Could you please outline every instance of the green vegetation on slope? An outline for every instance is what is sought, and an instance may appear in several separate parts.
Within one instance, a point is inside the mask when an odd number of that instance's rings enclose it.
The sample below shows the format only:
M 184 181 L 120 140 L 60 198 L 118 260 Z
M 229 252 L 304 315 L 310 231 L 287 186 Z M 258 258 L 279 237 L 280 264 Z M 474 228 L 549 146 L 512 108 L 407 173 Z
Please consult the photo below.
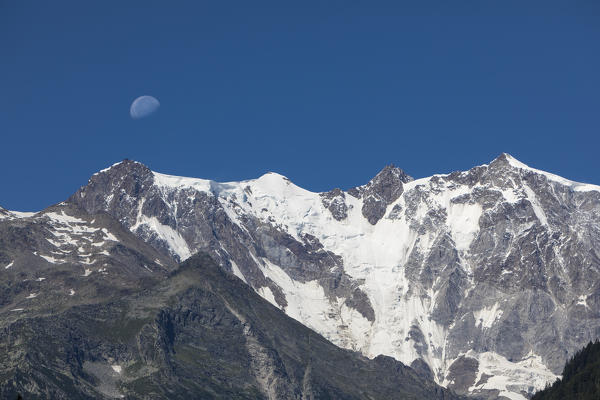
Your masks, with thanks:
M 558 379 L 553 385 L 535 394 L 531 400 L 562 400 L 566 399 L 581 400 L 595 400 L 600 399 L 600 343 L 597 339 L 594 343 L 590 342 L 586 347 L 576 353 L 565 365 L 562 375 L 562 379 Z

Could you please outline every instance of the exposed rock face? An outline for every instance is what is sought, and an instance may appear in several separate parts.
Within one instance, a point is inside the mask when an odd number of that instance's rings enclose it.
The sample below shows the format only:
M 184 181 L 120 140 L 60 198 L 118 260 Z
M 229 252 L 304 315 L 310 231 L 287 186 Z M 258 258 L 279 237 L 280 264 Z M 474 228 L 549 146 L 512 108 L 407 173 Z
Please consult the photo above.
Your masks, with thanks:
M 163 279 L 176 265 L 170 258 L 163 255 L 138 238 L 107 214 L 91 215 L 73 205 L 59 204 L 36 214 L 7 213 L 5 218 L 0 219 L 0 312 L 16 318 L 42 312 L 55 313 L 71 306 L 108 300 L 148 286 Z
M 338 190 L 320 194 L 301 189 L 282 176 L 270 173 L 252 181 L 226 183 L 166 176 L 151 171 L 137 163 L 124 162 L 98 174 L 69 200 L 93 214 L 104 210 L 163 253 L 183 260 L 199 250 L 209 252 L 223 267 L 240 277 L 271 303 L 339 345 L 373 357 L 383 353 L 407 364 L 423 359 L 438 382 L 472 394 L 518 398 L 554 380 L 568 356 L 600 333 L 600 187 L 580 184 L 533 169 L 504 154 L 489 164 L 466 171 L 414 180 L 395 167 L 387 167 L 368 184 L 345 192 Z
M 356 353 L 339 348 L 269 304 L 238 279 L 226 273 L 205 255 L 197 255 L 159 282 L 117 299 L 67 307 L 60 314 L 34 313 L 12 317 L 0 311 L 0 399 L 15 399 L 19 393 L 25 398 L 80 399 L 177 399 L 194 398 L 229 399 L 440 399 L 448 400 L 459 399 L 454 394 L 419 376 L 411 369 L 388 357 L 370 360 Z
M 367 184 L 367 185 L 351 189 L 347 192 L 355 197 L 363 199 L 362 214 L 373 226 L 385 215 L 388 205 L 396 201 L 403 191 L 403 184 L 414 180 L 398 168 L 392 165 L 388 165 Z
M 461 356 L 453 362 L 449 369 L 450 382 L 449 387 L 459 393 L 463 394 L 468 393 L 468 389 L 476 384 L 477 373 L 479 364 L 477 360 L 469 357 Z
M 320 194 L 323 202 L 323 206 L 329 210 L 334 218 L 338 221 L 344 220 L 347 216 L 348 207 L 347 207 L 345 199 L 345 193 L 341 189 L 337 188 L 325 193 Z

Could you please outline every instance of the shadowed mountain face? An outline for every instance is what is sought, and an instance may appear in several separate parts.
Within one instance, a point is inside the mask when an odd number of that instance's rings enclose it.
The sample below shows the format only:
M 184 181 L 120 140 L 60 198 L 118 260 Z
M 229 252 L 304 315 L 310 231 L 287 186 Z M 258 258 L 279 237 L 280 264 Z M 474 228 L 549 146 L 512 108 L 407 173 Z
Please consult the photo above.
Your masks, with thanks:
M 338 348 L 267 302 L 240 280 L 222 270 L 207 255 L 198 255 L 189 259 L 173 272 L 165 274 L 125 295 L 119 287 L 105 293 L 107 299 L 76 303 L 46 301 L 59 304 L 51 314 L 41 307 L 27 307 L 18 299 L 12 301 L 24 307 L 21 313 L 3 309 L 0 318 L 0 399 L 15 399 L 20 392 L 27 399 L 95 399 L 99 398 L 166 399 L 212 398 L 229 399 L 453 399 L 457 397 L 394 359 L 381 356 L 371 361 L 357 353 Z M 31 264 L 27 271 L 37 268 L 50 276 L 44 264 Z M 71 277 L 70 285 L 79 289 L 89 285 L 75 283 L 79 278 Z M 87 279 L 100 281 L 104 277 L 92 273 Z M 39 295 L 49 298 L 50 288 Z M 122 237 L 135 243 L 135 238 Z
M 156 174 L 138 162 L 124 161 L 94 175 L 68 202 L 93 214 L 105 211 L 162 254 L 181 261 L 200 251 L 208 253 L 225 269 L 241 278 L 272 304 L 340 346 L 358 351 L 368 356 L 389 355 L 416 368 L 457 391 L 491 397 L 522 398 L 554 380 L 568 356 L 600 333 L 600 187 L 577 183 L 528 167 L 505 153 L 489 164 L 466 171 L 414 180 L 399 169 L 390 165 L 366 185 L 346 191 L 336 189 L 326 193 L 312 193 L 296 186 L 285 177 L 271 172 L 255 180 L 226 183 Z
M 7 212 L 0 217 L 0 312 L 11 319 L 43 313 L 52 314 L 76 305 L 103 302 L 153 285 L 164 278 L 177 264 L 170 258 L 161 254 L 152 247 L 133 235 L 107 213 L 92 215 L 75 206 L 62 203 L 35 214 L 26 214 Z

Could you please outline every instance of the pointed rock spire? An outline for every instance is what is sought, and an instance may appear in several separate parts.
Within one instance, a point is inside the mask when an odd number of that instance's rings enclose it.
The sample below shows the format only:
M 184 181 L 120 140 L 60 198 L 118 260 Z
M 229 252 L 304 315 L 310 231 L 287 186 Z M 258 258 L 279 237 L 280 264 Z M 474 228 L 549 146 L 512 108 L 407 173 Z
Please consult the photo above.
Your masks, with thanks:
M 403 184 L 414 180 L 401 169 L 391 164 L 386 166 L 367 184 L 363 186 L 351 189 L 347 192 L 352 196 L 363 199 L 362 215 L 374 226 L 385 214 L 388 205 L 394 202 L 404 192 Z

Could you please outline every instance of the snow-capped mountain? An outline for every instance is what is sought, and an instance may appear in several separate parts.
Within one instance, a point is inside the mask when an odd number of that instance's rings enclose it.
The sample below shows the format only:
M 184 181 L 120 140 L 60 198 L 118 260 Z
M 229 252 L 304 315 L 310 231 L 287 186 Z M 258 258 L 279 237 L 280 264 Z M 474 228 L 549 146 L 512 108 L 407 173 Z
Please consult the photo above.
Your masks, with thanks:
M 465 171 L 414 180 L 396 167 L 388 166 L 366 185 L 345 191 L 339 189 L 317 194 L 298 187 L 283 176 L 271 172 L 255 180 L 225 183 L 164 175 L 152 171 L 140 163 L 126 160 L 96 174 L 69 201 L 92 213 L 107 212 L 161 252 L 180 261 L 199 251 L 207 251 L 225 268 L 253 287 L 261 296 L 341 347 L 357 350 L 370 357 L 382 354 L 392 356 L 460 393 L 518 399 L 554 380 L 569 355 L 600 333 L 600 187 L 577 183 L 528 167 L 505 153 L 488 164 Z

